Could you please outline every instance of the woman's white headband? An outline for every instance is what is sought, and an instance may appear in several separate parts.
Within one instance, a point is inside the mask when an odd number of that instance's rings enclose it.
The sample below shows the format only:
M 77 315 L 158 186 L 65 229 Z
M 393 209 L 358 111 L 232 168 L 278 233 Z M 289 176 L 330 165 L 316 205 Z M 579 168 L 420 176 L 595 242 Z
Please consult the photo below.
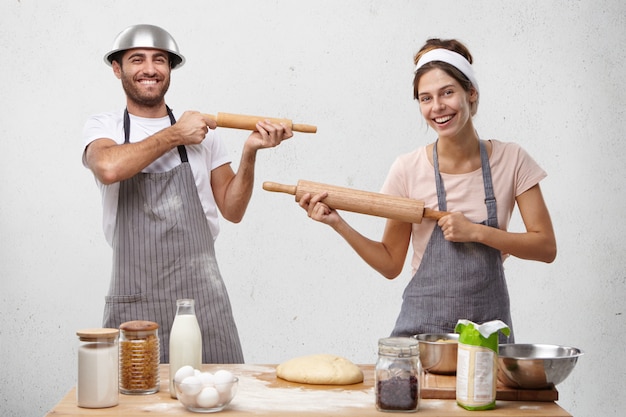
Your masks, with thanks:
M 460 54 L 450 50 L 441 48 L 434 49 L 427 52 L 419 59 L 415 69 L 416 71 L 427 63 L 434 61 L 441 61 L 450 64 L 462 72 L 469 80 L 478 93 L 479 91 L 478 84 L 472 67 L 468 60 Z

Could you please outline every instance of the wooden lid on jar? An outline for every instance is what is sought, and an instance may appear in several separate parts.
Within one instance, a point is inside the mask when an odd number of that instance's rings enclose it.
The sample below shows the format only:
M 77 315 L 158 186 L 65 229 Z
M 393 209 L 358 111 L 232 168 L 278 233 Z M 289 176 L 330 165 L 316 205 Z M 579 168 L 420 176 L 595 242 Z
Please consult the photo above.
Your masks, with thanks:
M 119 329 L 125 332 L 139 332 L 152 331 L 156 330 L 160 327 L 157 323 L 150 321 L 138 320 L 133 321 L 129 321 L 121 324 Z
M 89 329 L 83 329 L 76 332 L 77 336 L 82 340 L 87 340 L 110 339 L 115 339 L 119 334 L 119 330 L 111 328 L 91 328 Z

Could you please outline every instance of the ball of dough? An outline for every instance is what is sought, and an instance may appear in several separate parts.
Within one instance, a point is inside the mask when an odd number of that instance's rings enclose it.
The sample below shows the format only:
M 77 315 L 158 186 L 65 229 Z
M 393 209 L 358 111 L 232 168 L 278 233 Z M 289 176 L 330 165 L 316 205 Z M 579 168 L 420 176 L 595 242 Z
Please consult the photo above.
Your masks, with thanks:
M 346 358 L 330 354 L 317 354 L 293 358 L 277 366 L 276 371 L 278 377 L 288 381 L 309 384 L 334 385 L 346 385 L 359 383 L 363 381 L 363 373 L 360 368 Z

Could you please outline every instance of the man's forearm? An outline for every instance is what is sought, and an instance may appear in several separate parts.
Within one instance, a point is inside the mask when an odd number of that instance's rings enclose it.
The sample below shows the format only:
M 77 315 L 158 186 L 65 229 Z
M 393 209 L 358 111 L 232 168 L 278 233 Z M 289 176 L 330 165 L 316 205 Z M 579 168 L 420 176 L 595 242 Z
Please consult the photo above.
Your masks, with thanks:
M 232 179 L 227 189 L 226 196 L 226 200 L 228 203 L 225 210 L 222 214 L 226 219 L 232 222 L 237 223 L 241 221 L 246 211 L 248 205 L 251 198 L 254 184 L 254 180 L 256 156 L 256 150 L 246 151 L 244 148 L 239 167 L 236 174 Z

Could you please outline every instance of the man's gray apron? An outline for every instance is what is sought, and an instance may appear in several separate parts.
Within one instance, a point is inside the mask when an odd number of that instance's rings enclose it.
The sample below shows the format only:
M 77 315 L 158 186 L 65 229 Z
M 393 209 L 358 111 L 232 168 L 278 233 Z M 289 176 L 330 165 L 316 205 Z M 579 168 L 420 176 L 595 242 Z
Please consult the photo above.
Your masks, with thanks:
M 445 240 L 441 227 L 436 224 L 418 269 L 404 291 L 402 307 L 392 335 L 397 336 L 408 336 L 424 333 L 452 333 L 459 319 L 466 319 L 479 323 L 499 319 L 511 327 L 511 335 L 508 339 L 500 333 L 500 343 L 514 342 L 508 291 L 504 274 L 501 251 L 476 242 L 460 243 Z M 482 170 L 488 219 L 480 224 L 498 228 L 497 212 L 488 157 L 484 143 L 480 141 L 480 147 Z M 433 146 L 433 157 L 439 210 L 447 211 L 446 195 L 438 164 L 437 145 Z
M 169 171 L 161 173 L 140 173 L 120 183 L 118 210 L 113 242 L 113 261 L 112 278 L 104 313 L 104 327 L 117 328 L 123 322 L 133 320 L 149 320 L 158 323 L 161 349 L 160 363 L 169 363 L 169 335 L 176 312 L 176 299 L 193 298 L 203 340 L 203 363 L 243 363 L 243 354 L 228 295 L 217 265 L 212 234 L 200 201 L 185 147 L 180 145 L 178 149 L 182 163 Z M 130 121 L 126 110 L 124 119 L 125 143 L 129 143 Z M 173 125 L 176 121 L 169 107 L 168 114 Z

